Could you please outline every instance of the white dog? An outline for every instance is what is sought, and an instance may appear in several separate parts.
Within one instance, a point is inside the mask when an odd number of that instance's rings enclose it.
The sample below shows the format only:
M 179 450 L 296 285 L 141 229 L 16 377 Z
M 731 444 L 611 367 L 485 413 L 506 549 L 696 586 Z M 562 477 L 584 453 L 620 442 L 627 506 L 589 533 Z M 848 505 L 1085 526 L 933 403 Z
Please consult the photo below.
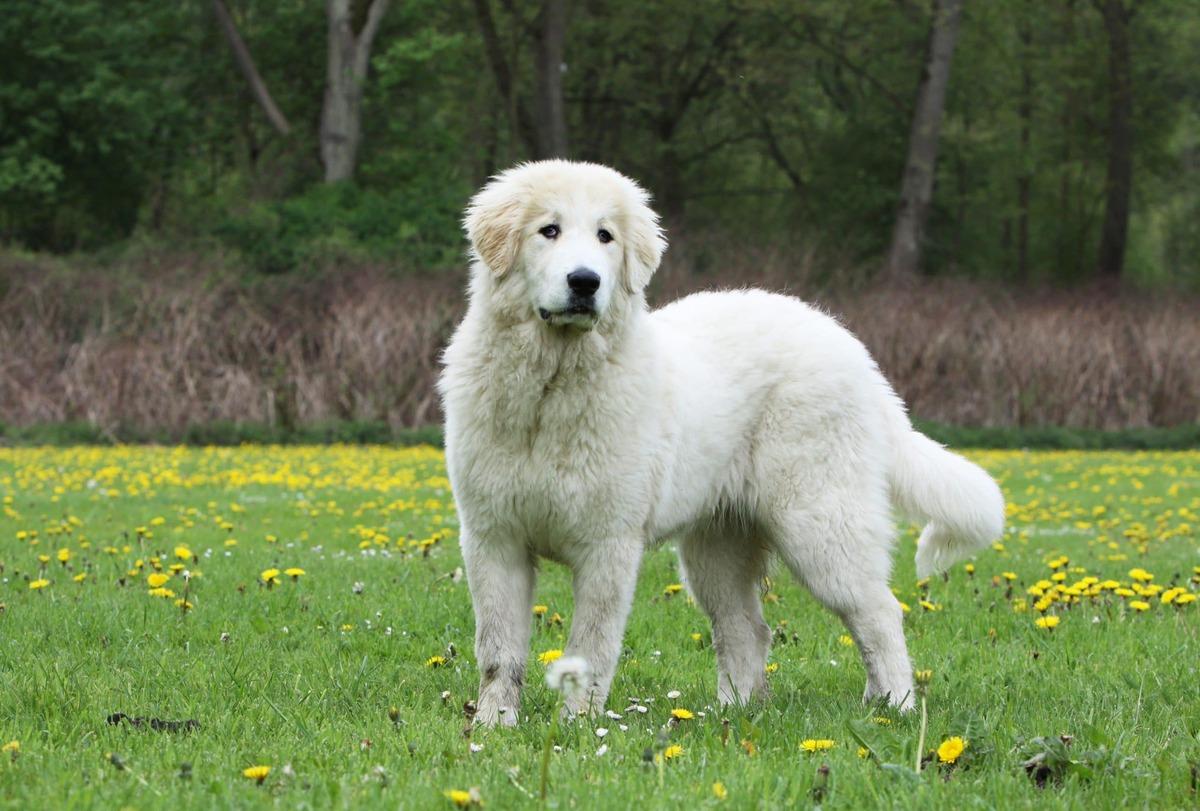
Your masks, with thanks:
M 833 319 L 793 298 L 754 290 L 694 295 L 650 313 L 643 294 L 666 246 L 646 192 L 616 171 L 595 164 L 547 161 L 521 165 L 494 178 L 473 200 L 464 219 L 473 255 L 468 310 L 447 351 L 439 387 L 444 401 L 447 461 L 461 521 L 461 541 L 476 618 L 475 652 L 481 673 L 478 720 L 516 724 L 528 653 L 536 562 L 542 556 L 565 564 L 574 572 L 574 617 L 565 654 L 585 658 L 594 676 L 590 693 L 567 703 L 569 712 L 602 710 L 615 671 L 642 553 L 651 544 L 675 538 L 687 586 L 712 622 L 721 703 L 744 702 L 766 689 L 765 664 L 771 637 L 762 615 L 760 589 L 771 558 L 779 558 L 818 600 L 840 616 L 861 652 L 867 674 L 865 700 L 884 695 L 904 709 L 912 705 L 912 677 L 902 629 L 902 610 L 889 588 L 894 508 L 926 524 L 915 555 L 921 578 L 1002 535 L 1006 510 L 999 487 L 983 470 L 912 430 L 904 408 L 862 344 Z

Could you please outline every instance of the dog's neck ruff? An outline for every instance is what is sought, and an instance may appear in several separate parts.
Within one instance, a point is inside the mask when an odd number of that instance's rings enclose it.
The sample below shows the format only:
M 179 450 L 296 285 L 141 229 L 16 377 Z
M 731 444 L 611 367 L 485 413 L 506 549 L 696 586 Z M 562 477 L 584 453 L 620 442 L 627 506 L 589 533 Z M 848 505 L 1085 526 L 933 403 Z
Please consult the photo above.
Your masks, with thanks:
M 613 358 L 627 353 L 645 318 L 644 308 L 632 303 L 627 313 L 607 312 L 590 331 L 549 325 L 536 316 L 515 320 L 503 314 L 471 307 L 446 352 L 446 362 L 458 368 L 456 392 L 448 390 L 444 394 L 472 400 L 470 412 L 477 419 L 486 420 L 494 431 L 523 434 L 536 429 L 545 417 L 544 408 L 549 397 L 579 395 L 579 408 L 586 409 L 599 377 L 613 373 Z

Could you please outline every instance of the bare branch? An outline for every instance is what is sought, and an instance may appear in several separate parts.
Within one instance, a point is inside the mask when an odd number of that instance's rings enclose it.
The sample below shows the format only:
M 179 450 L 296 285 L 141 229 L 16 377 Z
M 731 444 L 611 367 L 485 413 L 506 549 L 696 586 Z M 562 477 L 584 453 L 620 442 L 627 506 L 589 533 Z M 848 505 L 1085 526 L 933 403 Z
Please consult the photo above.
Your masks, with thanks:
M 234 22 L 222 0 L 211 0 L 211 4 L 219 24 L 253 96 L 279 134 L 285 136 L 290 133 L 290 125 L 273 100 Z

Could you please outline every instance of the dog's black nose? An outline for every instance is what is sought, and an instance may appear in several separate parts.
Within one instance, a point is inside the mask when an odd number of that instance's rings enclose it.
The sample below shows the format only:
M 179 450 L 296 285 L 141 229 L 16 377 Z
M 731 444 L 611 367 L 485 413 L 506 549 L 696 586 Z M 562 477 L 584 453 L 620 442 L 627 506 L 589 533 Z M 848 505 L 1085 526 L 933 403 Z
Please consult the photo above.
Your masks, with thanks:
M 597 272 L 584 268 L 577 268 L 568 274 L 567 282 L 572 293 L 582 296 L 592 296 L 599 288 L 602 280 Z

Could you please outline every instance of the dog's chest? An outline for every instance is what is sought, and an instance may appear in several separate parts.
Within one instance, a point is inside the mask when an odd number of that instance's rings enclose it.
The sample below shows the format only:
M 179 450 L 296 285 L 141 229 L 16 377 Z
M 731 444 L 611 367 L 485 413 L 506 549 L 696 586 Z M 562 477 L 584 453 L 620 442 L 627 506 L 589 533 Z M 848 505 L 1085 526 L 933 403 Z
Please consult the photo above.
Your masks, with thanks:
M 486 451 L 465 461 L 456 496 L 474 528 L 490 536 L 503 536 L 526 543 L 541 554 L 556 557 L 554 550 L 560 545 L 592 540 L 614 533 L 614 524 L 625 523 L 619 509 L 630 502 L 622 481 L 585 443 L 567 441 L 557 447 L 548 442 L 547 434 L 497 439 Z
M 638 485 L 638 461 L 634 429 L 617 416 L 571 396 L 571 392 L 550 390 L 535 403 L 504 402 L 502 410 L 474 423 L 453 453 L 453 477 L 460 509 L 474 531 L 493 536 L 499 535 L 528 544 L 540 554 L 555 557 L 560 546 L 629 534 L 645 520 L 647 489 Z

